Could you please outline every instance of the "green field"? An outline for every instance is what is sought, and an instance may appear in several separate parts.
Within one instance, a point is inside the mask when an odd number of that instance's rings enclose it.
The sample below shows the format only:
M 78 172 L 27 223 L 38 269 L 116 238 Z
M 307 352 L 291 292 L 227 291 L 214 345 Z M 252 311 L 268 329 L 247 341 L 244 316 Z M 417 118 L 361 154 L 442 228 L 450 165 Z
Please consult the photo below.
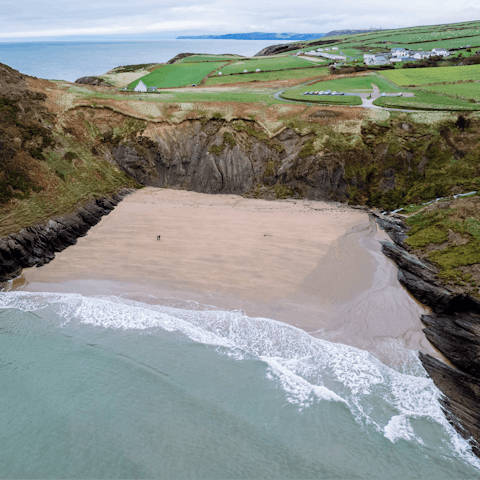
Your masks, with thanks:
M 459 81 L 464 80 L 478 80 L 480 77 L 480 65 L 466 65 L 468 66 L 455 67 L 457 66 L 445 67 L 415 68 L 407 69 L 389 70 L 381 73 L 386 77 L 398 85 L 420 85 Z
M 305 99 L 301 94 L 302 92 L 328 90 L 343 92 L 347 92 L 368 93 L 373 91 L 372 83 L 377 85 L 381 92 L 395 93 L 403 90 L 392 85 L 387 81 L 381 77 L 376 75 L 361 75 L 363 76 L 340 78 L 336 80 L 320 81 L 313 84 L 301 86 L 289 90 L 283 95 L 287 98 L 298 99 Z
M 474 99 L 480 101 L 480 82 L 472 82 L 474 83 L 451 84 L 430 86 L 426 86 L 422 87 L 422 90 L 426 90 L 443 94 L 452 95 L 462 97 L 466 99 Z
M 319 65 L 318 67 L 314 66 L 314 67 L 298 69 L 285 70 L 266 72 L 261 72 L 248 74 L 225 76 L 215 76 L 210 77 L 206 80 L 205 85 L 215 85 L 241 82 L 243 83 L 265 81 L 308 78 L 328 75 L 329 73 L 328 69 Z
M 275 99 L 273 95 L 278 89 L 252 89 L 247 86 L 240 88 L 231 87 L 224 91 L 220 90 L 213 90 L 199 88 L 198 90 L 192 89 L 188 91 L 176 90 L 166 90 L 159 92 L 146 94 L 141 96 L 133 95 L 126 96 L 125 94 L 93 91 L 84 87 L 75 85 L 69 87 L 68 92 L 82 95 L 86 99 L 94 101 L 98 99 L 102 99 L 129 100 L 133 102 L 139 102 L 139 98 L 142 98 L 142 103 L 148 104 L 153 103 L 200 102 L 229 102 L 252 103 L 263 103 L 268 105 L 277 104 L 284 104 L 285 102 Z
M 334 105 L 348 105 L 353 106 L 362 104 L 362 99 L 358 96 L 354 95 L 350 96 L 309 96 L 289 95 L 289 92 L 284 92 L 281 96 L 282 98 L 295 100 L 311 104 Z
M 129 85 L 130 90 L 134 89 L 140 80 L 148 87 L 155 86 L 159 88 L 166 88 L 177 87 L 200 83 L 206 75 L 218 68 L 222 67 L 226 63 L 222 62 L 207 62 L 203 63 L 177 64 L 165 65 L 149 74 L 142 77 L 136 80 Z
M 291 56 L 280 56 L 276 57 L 260 58 L 253 60 L 241 60 L 237 62 L 234 62 L 222 68 L 222 75 L 228 75 L 241 73 L 245 70 L 251 72 L 255 72 L 256 69 L 265 70 L 280 70 L 294 68 L 301 68 L 306 66 L 306 61 L 297 57 Z
M 469 102 L 448 97 L 429 92 L 415 91 L 415 97 L 382 97 L 374 101 L 374 105 L 391 108 L 421 109 L 430 110 L 450 110 L 454 111 L 459 110 L 480 110 L 480 105 L 476 105 Z
M 231 61 L 236 59 L 241 60 L 242 58 L 241 56 L 225 55 L 195 55 L 189 56 L 181 59 L 175 64 L 184 63 L 190 63 L 220 61 Z

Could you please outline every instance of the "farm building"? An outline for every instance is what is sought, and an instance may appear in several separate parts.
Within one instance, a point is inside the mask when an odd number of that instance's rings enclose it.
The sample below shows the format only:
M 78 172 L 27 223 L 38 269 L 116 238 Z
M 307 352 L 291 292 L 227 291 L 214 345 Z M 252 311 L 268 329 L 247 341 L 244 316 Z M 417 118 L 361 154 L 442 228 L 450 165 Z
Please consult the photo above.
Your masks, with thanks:
M 439 56 L 443 56 L 445 57 L 449 55 L 450 54 L 449 51 L 444 48 L 436 48 L 432 49 L 432 55 Z
M 406 57 L 410 56 L 410 52 L 403 48 L 392 48 L 390 53 L 391 53 L 392 56 L 397 57 Z
M 136 87 L 134 89 L 135 92 L 147 92 L 148 90 L 147 86 L 144 84 L 142 80 L 140 80 Z
M 386 65 L 389 61 L 389 55 L 387 54 L 373 55 L 375 54 L 364 54 L 364 64 L 369 65 Z
M 430 58 L 431 54 L 432 56 L 431 52 L 421 51 L 414 53 L 413 57 L 418 60 L 423 59 Z

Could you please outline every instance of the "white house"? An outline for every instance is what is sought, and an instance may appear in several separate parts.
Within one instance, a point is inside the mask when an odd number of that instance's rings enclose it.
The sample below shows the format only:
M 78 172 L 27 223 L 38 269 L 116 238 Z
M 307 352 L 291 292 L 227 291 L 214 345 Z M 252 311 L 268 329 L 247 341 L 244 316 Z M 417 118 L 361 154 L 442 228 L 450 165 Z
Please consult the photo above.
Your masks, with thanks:
M 403 59 L 399 57 L 393 57 L 389 59 L 390 64 L 391 63 L 395 63 L 402 62 Z
M 394 57 L 409 57 L 411 52 L 403 48 L 392 48 L 391 51 L 391 55 Z
M 147 92 L 148 90 L 147 86 L 140 80 L 136 87 L 134 89 L 135 92 Z
M 445 57 L 449 55 L 450 54 L 449 51 L 444 48 L 434 48 L 431 53 L 433 57 L 434 56 L 441 56 Z
M 428 58 L 431 56 L 431 52 L 421 51 L 420 51 L 413 54 L 413 57 L 418 60 Z
M 385 65 L 388 63 L 388 59 L 383 55 L 379 55 L 375 57 L 374 61 L 374 65 Z

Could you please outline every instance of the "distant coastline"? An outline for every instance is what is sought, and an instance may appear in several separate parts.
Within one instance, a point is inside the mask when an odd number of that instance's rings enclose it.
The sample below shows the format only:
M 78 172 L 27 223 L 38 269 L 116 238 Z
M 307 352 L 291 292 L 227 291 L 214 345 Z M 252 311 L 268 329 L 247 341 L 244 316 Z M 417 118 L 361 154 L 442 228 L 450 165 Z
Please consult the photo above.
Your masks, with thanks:
M 179 36 L 175 39 L 184 39 L 207 40 L 211 39 L 234 40 L 281 40 L 285 41 L 292 40 L 313 40 L 324 36 L 326 33 L 309 33 L 305 34 L 297 33 L 274 33 L 253 32 L 249 33 L 238 33 L 219 35 L 184 36 Z

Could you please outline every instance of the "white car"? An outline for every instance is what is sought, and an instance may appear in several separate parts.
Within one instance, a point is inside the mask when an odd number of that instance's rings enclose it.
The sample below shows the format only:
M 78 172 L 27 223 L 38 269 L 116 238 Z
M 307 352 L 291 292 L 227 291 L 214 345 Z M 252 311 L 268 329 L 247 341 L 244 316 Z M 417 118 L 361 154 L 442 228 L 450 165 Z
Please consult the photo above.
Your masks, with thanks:
M 334 95 L 338 95 L 338 92 L 336 91 L 334 91 L 330 94 Z
M 398 92 L 400 93 L 397 93 L 397 97 L 401 97 L 402 96 L 402 92 Z
M 319 95 L 323 95 L 326 93 L 324 91 L 320 91 L 319 94 Z
M 330 95 L 331 94 L 331 90 L 329 90 L 325 91 L 326 96 L 327 95 Z
M 381 96 L 384 97 L 386 96 L 386 93 L 381 93 Z

